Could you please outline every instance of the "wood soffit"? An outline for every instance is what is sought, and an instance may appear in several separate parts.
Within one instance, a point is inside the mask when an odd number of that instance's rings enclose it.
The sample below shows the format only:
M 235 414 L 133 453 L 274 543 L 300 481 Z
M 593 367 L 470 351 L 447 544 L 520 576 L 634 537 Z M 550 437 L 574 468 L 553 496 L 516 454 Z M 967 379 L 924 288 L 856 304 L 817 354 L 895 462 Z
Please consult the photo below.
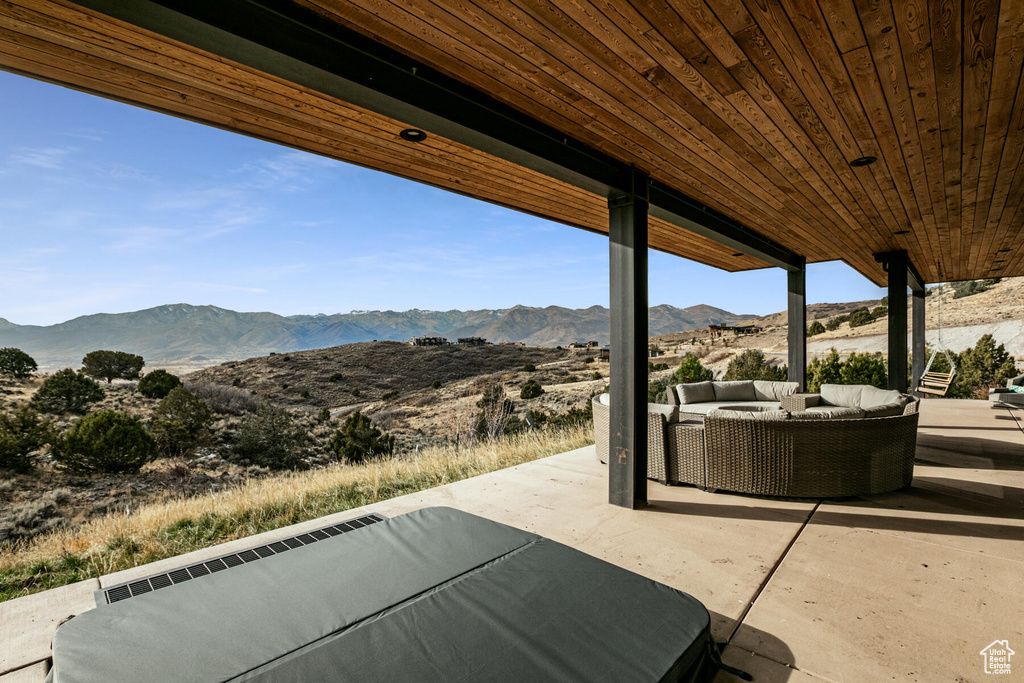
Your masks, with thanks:
M 545 0 L 297 0 L 300 4 L 432 67 L 674 187 L 815 262 L 843 260 L 880 285 L 886 280 L 874 253 L 905 249 L 926 282 L 1024 274 L 1024 169 L 1020 163 L 1024 145 L 1024 2 L 1005 0 L 690 0 L 549 2 Z M 423 144 L 401 141 L 402 123 L 58 0 L 0 1 L 0 68 L 388 172 L 596 232 L 608 231 L 605 199 L 433 134 Z M 650 229 L 650 246 L 731 271 L 765 267 L 763 262 L 656 219 Z M 850 160 L 875 156 L 873 165 L 852 169 Z

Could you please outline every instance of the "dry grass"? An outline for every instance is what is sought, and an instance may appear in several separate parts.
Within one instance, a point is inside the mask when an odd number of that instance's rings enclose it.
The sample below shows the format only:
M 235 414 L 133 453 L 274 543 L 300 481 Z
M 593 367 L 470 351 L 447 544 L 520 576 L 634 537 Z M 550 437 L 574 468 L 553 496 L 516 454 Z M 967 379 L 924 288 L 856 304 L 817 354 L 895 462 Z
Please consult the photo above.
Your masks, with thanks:
M 470 449 L 434 448 L 423 451 L 415 458 L 383 460 L 352 466 L 338 466 L 253 481 L 214 495 L 180 499 L 149 505 L 127 514 L 113 514 L 72 529 L 57 530 L 25 543 L 0 547 L 0 601 L 135 566 L 224 542 L 467 478 L 582 447 L 593 442 L 590 426 L 554 432 L 529 433 L 493 442 L 479 444 Z

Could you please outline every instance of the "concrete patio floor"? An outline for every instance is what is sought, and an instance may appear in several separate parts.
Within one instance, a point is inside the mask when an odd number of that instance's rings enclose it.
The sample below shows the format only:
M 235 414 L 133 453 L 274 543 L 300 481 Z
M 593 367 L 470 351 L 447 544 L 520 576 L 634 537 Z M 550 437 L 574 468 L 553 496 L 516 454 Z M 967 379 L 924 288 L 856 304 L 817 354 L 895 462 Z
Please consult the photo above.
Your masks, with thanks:
M 37 683 L 45 676 L 51 635 L 60 619 L 92 607 L 92 590 L 107 586 L 373 511 L 392 516 L 427 506 L 450 506 L 543 535 L 694 595 L 711 611 L 714 638 L 727 644 L 724 661 L 752 673 L 757 681 L 981 681 L 987 679 L 980 651 L 995 640 L 1006 640 L 1022 654 L 1005 680 L 1024 680 L 1024 450 L 1024 411 L 993 407 L 986 401 L 926 400 L 923 405 L 913 486 L 887 495 L 835 500 L 776 500 L 649 484 L 650 507 L 635 512 L 608 506 L 606 469 L 597 462 L 591 447 L 138 568 L 0 604 L 0 683 Z M 721 673 L 719 681 L 739 680 Z

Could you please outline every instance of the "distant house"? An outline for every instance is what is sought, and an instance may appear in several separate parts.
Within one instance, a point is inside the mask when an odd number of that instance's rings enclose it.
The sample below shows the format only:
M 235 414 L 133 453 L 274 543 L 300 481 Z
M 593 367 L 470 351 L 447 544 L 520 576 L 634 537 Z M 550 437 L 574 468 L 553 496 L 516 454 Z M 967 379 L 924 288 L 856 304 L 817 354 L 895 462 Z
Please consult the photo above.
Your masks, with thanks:
M 606 345 L 600 349 L 599 354 L 599 359 L 602 361 L 610 361 L 610 346 Z
M 649 358 L 655 358 L 659 357 L 664 354 L 660 349 L 656 348 L 649 348 Z
M 457 344 L 461 346 L 481 346 L 487 344 L 486 339 L 479 337 L 469 337 L 465 338 L 458 338 Z
M 442 337 L 437 337 L 423 336 L 421 337 L 413 337 L 411 340 L 411 345 L 416 346 L 442 346 L 450 344 L 447 339 Z
M 587 344 L 587 348 L 598 348 L 599 346 L 599 342 L 597 341 L 588 341 Z
M 711 338 L 721 337 L 727 332 L 732 332 L 736 335 L 741 335 L 758 333 L 763 331 L 763 327 L 754 325 L 738 326 L 721 325 L 711 324 L 708 328 Z
M 523 342 L 517 341 L 507 341 L 505 342 L 501 342 L 497 345 L 504 346 L 513 346 L 524 347 L 527 345 Z
M 575 349 L 585 349 L 589 348 L 589 342 L 574 342 L 569 344 L 568 348 Z

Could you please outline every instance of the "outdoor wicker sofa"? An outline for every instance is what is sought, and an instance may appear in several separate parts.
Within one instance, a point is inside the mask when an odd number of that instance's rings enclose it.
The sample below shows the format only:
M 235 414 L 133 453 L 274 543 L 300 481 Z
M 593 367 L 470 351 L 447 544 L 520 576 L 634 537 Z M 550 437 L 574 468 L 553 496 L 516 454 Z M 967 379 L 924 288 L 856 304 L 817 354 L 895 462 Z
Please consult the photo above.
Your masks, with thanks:
M 912 480 L 918 418 L 918 399 L 865 385 L 822 385 L 821 393 L 807 396 L 806 410 L 787 411 L 780 408 L 781 402 L 736 400 L 731 404 L 722 401 L 706 414 L 680 412 L 675 418 L 668 406 L 649 404 L 649 477 L 663 482 L 689 484 L 706 489 L 785 497 L 836 497 L 880 493 L 906 487 Z M 608 398 L 594 398 L 595 437 L 600 458 L 606 463 L 608 448 Z M 683 403 L 680 411 L 694 408 Z
M 1024 386 L 1024 373 L 1008 380 L 1005 388 L 990 389 L 989 400 L 999 406 L 1024 406 L 1024 393 L 1018 393 L 1020 387 Z M 1018 388 L 1015 392 L 1014 387 Z

